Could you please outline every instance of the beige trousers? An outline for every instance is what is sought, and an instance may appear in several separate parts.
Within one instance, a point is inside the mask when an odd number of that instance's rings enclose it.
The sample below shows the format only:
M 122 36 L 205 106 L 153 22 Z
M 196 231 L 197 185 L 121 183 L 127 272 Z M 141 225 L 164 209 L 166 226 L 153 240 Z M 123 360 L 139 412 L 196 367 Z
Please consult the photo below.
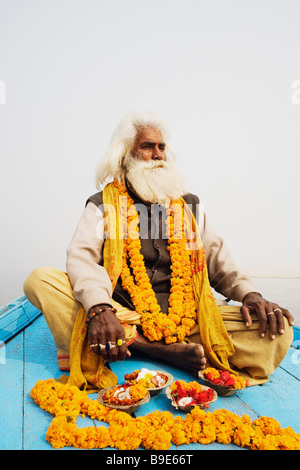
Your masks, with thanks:
M 248 379 L 250 385 L 260 384 L 266 382 L 268 378 L 282 362 L 293 340 L 293 333 L 285 318 L 285 334 L 277 335 L 274 340 L 270 340 L 267 332 L 263 339 L 258 335 L 259 323 L 257 316 L 252 316 L 253 323 L 250 329 L 246 329 L 238 307 L 219 306 L 225 326 L 232 340 L 236 352 L 230 359 L 231 366 L 236 369 L 243 376 Z M 58 362 L 61 370 L 68 370 L 70 345 L 73 328 L 78 311 L 81 306 L 74 298 L 72 288 L 67 274 L 51 267 L 35 269 L 26 279 L 24 285 L 24 292 L 30 302 L 44 314 L 46 321 L 53 336 L 57 349 Z M 188 338 L 190 342 L 202 343 L 198 332 Z M 126 309 L 112 300 L 112 305 L 119 310 L 127 311 Z

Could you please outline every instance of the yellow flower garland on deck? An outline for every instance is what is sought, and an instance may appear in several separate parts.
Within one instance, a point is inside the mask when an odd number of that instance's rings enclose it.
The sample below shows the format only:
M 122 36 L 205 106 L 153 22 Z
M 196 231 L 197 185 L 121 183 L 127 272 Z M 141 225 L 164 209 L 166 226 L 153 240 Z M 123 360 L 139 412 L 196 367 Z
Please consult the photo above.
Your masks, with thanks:
M 125 186 L 115 180 L 114 184 L 119 192 L 119 196 L 127 196 L 127 213 L 128 237 L 123 242 L 123 253 L 121 278 L 123 288 L 129 292 L 135 308 L 140 315 L 144 335 L 151 341 L 158 341 L 164 338 L 167 344 L 182 340 L 189 335 L 196 322 L 196 307 L 191 280 L 192 273 L 191 268 L 190 252 L 187 248 L 187 242 L 184 229 L 183 204 L 182 200 L 175 201 L 167 210 L 166 233 L 168 237 L 168 248 L 170 253 L 172 273 L 168 315 L 162 312 L 155 296 L 145 265 L 143 256 L 141 252 L 141 243 L 138 233 L 138 215 L 132 199 L 128 194 Z
M 141 446 L 146 449 L 161 450 L 168 450 L 172 443 L 176 445 L 195 443 L 208 444 L 215 442 L 226 444 L 233 443 L 241 447 L 246 447 L 253 450 L 300 450 L 300 435 L 295 433 L 289 426 L 283 430 L 275 419 L 263 416 L 253 421 L 247 415 L 239 416 L 224 409 L 215 410 L 211 413 L 196 407 L 184 417 L 180 416 L 175 417 L 168 411 L 161 412 L 156 411 L 143 417 L 133 418 L 129 414 L 102 405 L 96 400 L 89 399 L 86 391 L 81 391 L 75 386 L 70 386 L 56 382 L 53 378 L 43 381 L 38 381 L 31 391 L 31 397 L 41 408 L 55 416 L 46 433 L 46 439 L 54 448 L 73 447 L 85 449 L 113 447 L 122 450 L 134 450 Z M 77 427 L 76 420 L 79 414 L 87 415 L 94 419 L 110 423 L 108 428 L 103 426 L 97 427 L 92 426 L 84 428 Z

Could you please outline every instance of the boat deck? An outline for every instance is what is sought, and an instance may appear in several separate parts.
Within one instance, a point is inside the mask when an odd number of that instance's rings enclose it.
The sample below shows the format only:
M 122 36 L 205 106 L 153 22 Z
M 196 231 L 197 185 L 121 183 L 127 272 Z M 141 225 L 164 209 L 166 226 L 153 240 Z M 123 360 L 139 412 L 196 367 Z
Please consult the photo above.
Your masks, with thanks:
M 1 328 L 3 338 L 0 342 L 0 379 L 1 383 L 0 404 L 0 450 L 52 450 L 52 446 L 45 440 L 46 432 L 53 418 L 34 403 L 30 396 L 30 391 L 37 381 L 52 378 L 58 378 L 62 373 L 58 368 L 54 341 L 43 316 L 36 312 L 31 315 L 25 312 L 32 307 L 23 299 L 19 308 L 13 326 L 7 326 L 6 332 Z M 225 408 L 239 415 L 247 414 L 253 420 L 263 415 L 275 418 L 284 427 L 290 426 L 300 434 L 300 349 L 300 329 L 294 326 L 294 342 L 282 364 L 264 385 L 248 388 L 231 397 L 218 397 L 217 401 L 210 405 L 210 410 Z M 111 364 L 111 368 L 116 374 L 120 383 L 124 382 L 124 374 L 143 367 L 165 370 L 172 374 L 175 380 L 182 379 L 187 381 L 196 380 L 191 375 L 179 369 L 175 369 L 162 361 L 155 361 L 140 354 L 120 362 Z M 174 412 L 164 392 L 151 398 L 150 402 L 144 405 L 136 412 L 136 416 L 147 414 L 155 410 L 165 410 L 184 415 L 182 411 Z M 209 445 L 192 444 L 188 446 L 183 445 L 177 448 L 173 444 L 170 450 L 213 450 L 217 449 L 228 450 L 240 450 L 235 444 L 225 445 L 213 443 Z M 80 426 L 101 425 L 97 420 L 79 417 L 76 423 Z M 23 314 L 28 324 L 25 328 L 20 318 Z M 90 398 L 97 398 L 94 393 Z

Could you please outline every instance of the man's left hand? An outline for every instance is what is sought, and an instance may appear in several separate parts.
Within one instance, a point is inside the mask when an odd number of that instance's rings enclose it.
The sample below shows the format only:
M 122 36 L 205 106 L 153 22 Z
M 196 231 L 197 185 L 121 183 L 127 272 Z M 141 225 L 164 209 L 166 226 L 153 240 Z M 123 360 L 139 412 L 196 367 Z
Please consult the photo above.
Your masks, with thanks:
M 269 331 L 270 339 L 275 339 L 276 333 L 284 334 L 284 317 L 286 317 L 290 326 L 293 326 L 294 322 L 293 317 L 288 310 L 281 307 L 277 304 L 266 300 L 259 293 L 251 292 L 245 296 L 240 310 L 247 328 L 250 328 L 252 324 L 251 313 L 256 313 L 259 319 L 259 333 L 261 337 L 265 336 L 267 325 L 269 325 Z

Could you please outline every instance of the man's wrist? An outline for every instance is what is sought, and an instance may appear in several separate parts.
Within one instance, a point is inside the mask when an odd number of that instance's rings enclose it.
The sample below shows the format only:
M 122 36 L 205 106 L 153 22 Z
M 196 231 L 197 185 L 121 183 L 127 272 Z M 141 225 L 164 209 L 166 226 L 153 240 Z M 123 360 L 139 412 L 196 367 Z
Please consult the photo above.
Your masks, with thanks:
M 88 312 L 89 313 L 95 310 L 102 309 L 104 312 L 104 310 L 113 308 L 111 304 L 103 303 L 99 304 L 97 304 L 91 307 Z
M 106 311 L 110 311 L 115 314 L 118 311 L 109 304 L 99 304 L 94 306 L 88 311 L 87 316 L 86 324 L 90 324 L 89 323 L 92 319 L 98 315 L 100 315 Z
M 251 295 L 257 295 L 261 297 L 262 299 L 262 295 L 258 292 L 255 291 L 251 292 L 250 292 L 245 295 L 242 301 L 243 304 L 245 302 L 247 297 Z

